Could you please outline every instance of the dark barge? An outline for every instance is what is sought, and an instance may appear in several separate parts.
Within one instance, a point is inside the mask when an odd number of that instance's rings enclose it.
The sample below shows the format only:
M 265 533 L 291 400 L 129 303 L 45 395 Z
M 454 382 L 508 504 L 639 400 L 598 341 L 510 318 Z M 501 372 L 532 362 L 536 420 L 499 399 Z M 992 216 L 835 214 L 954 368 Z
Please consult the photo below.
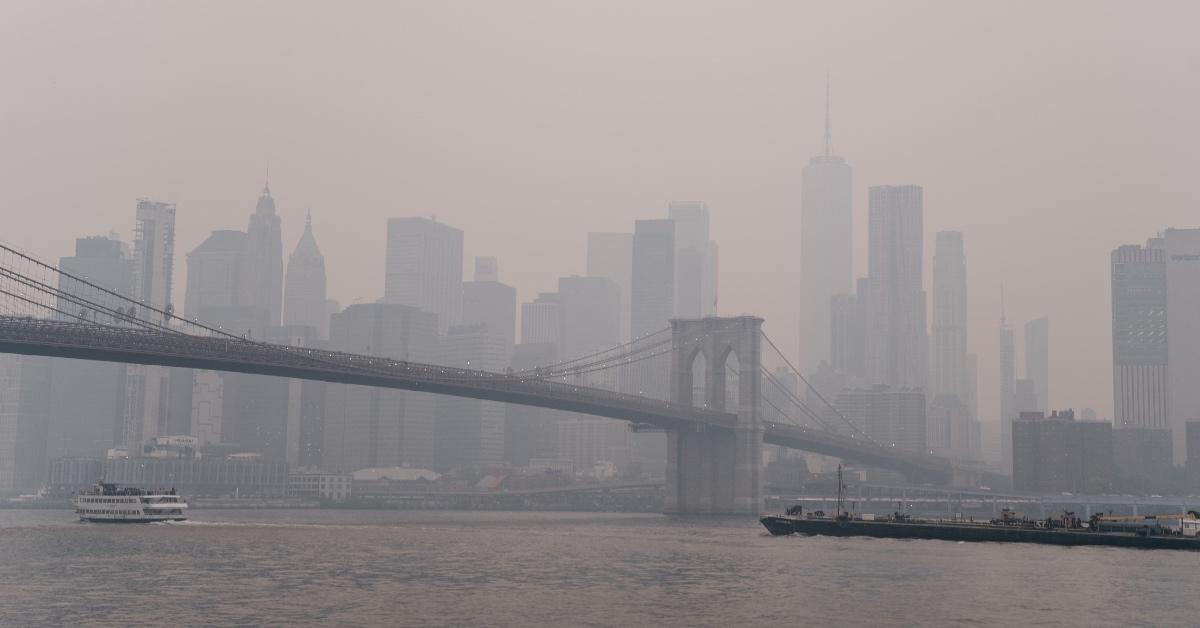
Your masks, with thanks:
M 817 535 L 841 537 L 857 536 L 904 539 L 927 539 L 972 542 L 1014 542 L 1047 544 L 1067 546 L 1110 546 L 1131 548 L 1200 550 L 1200 537 L 1169 534 L 1153 534 L 1146 531 L 1099 531 L 1088 528 L 1035 527 L 1001 522 L 975 523 L 951 521 L 929 521 L 904 518 L 900 520 L 861 520 L 844 516 L 835 518 L 831 517 L 774 515 L 761 517 L 760 521 L 772 535 Z

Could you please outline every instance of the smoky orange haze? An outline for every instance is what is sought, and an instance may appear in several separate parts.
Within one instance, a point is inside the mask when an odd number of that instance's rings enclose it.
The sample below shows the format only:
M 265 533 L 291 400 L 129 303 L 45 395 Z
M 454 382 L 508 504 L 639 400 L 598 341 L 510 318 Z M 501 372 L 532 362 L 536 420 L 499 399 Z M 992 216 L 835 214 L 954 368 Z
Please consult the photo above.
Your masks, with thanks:
M 555 287 L 557 277 L 584 273 L 586 232 L 631 230 L 634 219 L 664 217 L 670 200 L 706 200 L 719 249 L 721 314 L 758 313 L 781 348 L 797 346 L 800 168 L 823 148 L 825 74 L 832 74 L 832 148 L 854 166 L 856 276 L 865 272 L 867 186 L 908 183 L 925 186 L 926 285 L 936 230 L 963 230 L 967 252 L 971 350 L 979 354 L 980 418 L 997 419 L 999 286 L 1004 285 L 1009 320 L 1016 324 L 1020 375 L 1022 322 L 1045 315 L 1051 319 L 1051 406 L 1112 410 L 1108 252 L 1122 243 L 1139 243 L 1167 226 L 1197 226 L 1200 41 L 1194 36 L 1200 5 L 1189 2 L 521 2 L 210 2 L 4 2 L 0 12 L 0 238 L 51 258 L 72 253 L 74 238 L 117 230 L 128 239 L 138 196 L 178 203 L 175 300 L 182 301 L 185 255 L 214 229 L 244 228 L 267 171 L 284 223 L 285 254 L 297 243 L 308 208 L 327 263 L 331 296 L 346 304 L 382 296 L 385 218 L 429 214 L 466 232 L 466 256 L 497 255 L 503 282 L 515 285 L 522 301 Z

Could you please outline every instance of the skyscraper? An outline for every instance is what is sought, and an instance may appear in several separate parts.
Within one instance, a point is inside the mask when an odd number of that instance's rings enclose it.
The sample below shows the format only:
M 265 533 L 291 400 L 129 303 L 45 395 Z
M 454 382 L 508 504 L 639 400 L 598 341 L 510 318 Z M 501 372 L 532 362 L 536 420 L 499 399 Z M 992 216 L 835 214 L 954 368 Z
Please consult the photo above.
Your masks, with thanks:
M 176 205 L 140 198 L 137 204 L 134 249 L 134 298 L 146 304 L 160 309 L 171 303 L 173 271 Z
M 45 480 L 45 472 L 48 467 L 46 457 L 47 419 L 50 397 L 50 359 L 36 356 L 0 355 L 0 491 L 31 490 L 41 488 Z
M 313 327 L 321 339 L 328 339 L 329 316 L 326 311 L 326 276 L 324 259 L 318 247 L 312 232 L 312 217 L 310 211 L 306 216 L 305 231 L 289 258 L 285 279 L 283 313 L 283 321 L 285 325 L 303 325 Z
M 51 461 L 62 457 L 102 457 L 114 444 L 114 432 L 122 423 L 126 365 L 102 362 L 55 358 L 51 360 L 51 390 L 47 432 L 47 456 Z M 75 255 L 61 258 L 59 265 L 65 272 L 81 277 L 86 276 L 88 281 L 127 296 L 132 294 L 132 262 L 126 246 L 114 236 L 97 236 L 76 239 Z M 59 291 L 69 294 L 79 294 L 75 281 L 64 275 L 59 278 Z M 59 310 L 73 312 L 73 308 L 60 301 Z M 97 322 L 110 322 L 109 318 L 99 314 Z
M 499 402 L 448 396 L 436 396 L 436 446 L 434 459 L 435 469 L 442 471 L 465 469 L 487 471 L 500 467 L 504 461 L 505 405 Z M 451 326 L 441 343 L 439 362 L 449 367 L 499 372 L 508 366 L 511 354 L 505 338 L 482 325 Z
M 280 218 L 276 212 L 275 203 L 268 186 L 264 185 L 262 193 L 257 201 L 255 211 L 250 217 L 246 235 L 247 268 L 248 284 L 250 288 L 250 303 L 264 310 L 267 316 L 267 326 L 279 326 L 281 319 L 283 283 L 282 242 Z
M 898 186 L 874 186 L 869 190 L 869 258 L 866 354 L 867 379 L 869 383 L 887 385 L 897 389 L 910 388 L 925 388 L 928 375 L 926 356 L 928 349 L 926 327 L 925 293 L 922 288 L 922 255 L 923 227 L 922 188 L 914 185 Z
M 859 378 L 863 378 L 864 368 L 864 326 L 862 316 L 862 303 L 855 294 L 833 296 L 831 304 L 831 348 L 830 365 L 839 373 Z
M 717 246 L 710 238 L 709 220 L 710 212 L 706 203 L 677 201 L 669 203 L 668 218 L 675 222 L 675 289 L 676 293 L 675 316 L 681 318 L 696 318 L 716 315 L 717 310 L 717 287 L 718 283 Z
M 550 344 L 554 346 L 554 354 L 558 356 L 562 343 L 561 316 L 561 305 L 558 293 L 541 293 L 534 301 L 523 303 L 521 307 L 521 343 L 526 344 Z
M 543 408 L 508 404 L 505 409 L 505 462 L 516 467 L 528 467 L 532 458 L 550 458 L 556 455 L 557 445 L 555 424 L 567 417 L 569 413 Z M 543 342 L 517 345 L 514 349 L 512 367 L 514 371 L 527 371 L 551 365 L 558 361 L 556 344 Z
M 387 241 L 384 302 L 414 307 L 438 315 L 438 328 L 443 334 L 450 326 L 459 324 L 462 320 L 463 232 L 430 219 L 415 217 L 389 219 L 387 227 Z
M 630 313 L 632 274 L 632 259 L 633 233 L 589 233 L 587 247 L 587 276 L 608 278 L 619 287 L 621 310 L 620 341 L 627 342 L 630 338 Z
M 1186 422 L 1200 419 L 1200 386 L 1196 385 L 1200 378 L 1200 229 L 1167 229 L 1160 242 L 1164 250 L 1167 292 L 1167 331 L 1169 418 L 1172 435 L 1173 458 L 1175 466 L 1182 466 L 1186 459 Z
M 931 341 L 931 372 L 930 391 L 936 397 L 942 395 L 952 395 L 965 402 L 968 390 L 967 347 L 967 319 L 966 272 L 962 233 L 953 231 L 937 232 L 934 260 Z
M 163 310 L 172 309 L 172 286 L 176 205 L 139 198 L 136 208 L 133 275 L 133 298 L 147 306 Z M 165 367 L 134 365 L 127 367 L 124 412 L 116 443 L 131 451 L 137 451 L 144 441 L 158 435 L 160 425 L 167 417 L 169 371 Z M 151 317 L 149 311 L 141 311 L 140 316 Z
M 1002 306 L 999 334 L 999 418 L 1001 429 L 1001 462 L 1003 467 L 1011 469 L 1012 459 L 1012 422 L 1016 417 L 1016 407 L 1015 348 L 1012 328 L 1008 324 Z
M 663 329 L 674 316 L 675 294 L 675 223 L 671 220 L 640 220 L 635 222 L 635 231 L 632 242 L 631 333 L 633 338 L 639 338 Z
M 971 400 L 973 396 L 973 371 L 969 365 L 967 349 L 967 321 L 966 270 L 962 233 L 954 231 L 936 233 L 933 275 L 932 321 L 930 339 L 930 423 L 927 429 L 930 447 L 956 457 L 977 457 L 978 430 Z
M 1037 404 L 1035 408 L 1022 409 L 1019 411 L 1036 411 L 1049 412 L 1051 406 L 1049 398 L 1049 323 L 1048 318 L 1042 317 L 1026 322 L 1024 330 L 1025 356 L 1025 378 L 1032 382 Z
M 633 275 L 631 302 L 631 332 L 634 339 L 642 338 L 666 328 L 674 316 L 675 294 L 675 223 L 671 220 L 640 220 L 635 222 L 632 263 Z M 633 389 L 626 392 L 657 398 L 666 398 L 669 360 L 661 356 L 634 364 L 631 368 L 639 374 L 632 378 Z
M 559 279 L 559 291 L 561 342 L 560 352 L 562 360 L 571 360 L 619 346 L 620 316 L 619 288 L 614 282 L 602 277 L 586 277 L 572 276 Z M 618 384 L 617 372 L 610 370 L 583 375 L 580 383 L 614 389 Z
M 849 293 L 852 289 L 852 169 L 844 159 L 831 153 L 828 90 L 827 86 L 825 130 L 825 149 L 823 154 L 813 157 L 802 172 L 800 245 L 801 251 L 800 282 L 801 307 L 799 368 L 805 373 L 814 373 L 819 362 L 830 360 L 831 342 L 830 305 L 832 297 Z
M 926 452 L 926 402 L 923 392 L 916 390 L 896 390 L 884 385 L 876 385 L 869 389 L 845 389 L 837 395 L 835 406 L 850 422 L 862 429 L 871 440 L 885 446 L 892 446 L 909 451 Z
M 1165 250 L 1126 244 L 1111 252 L 1112 330 L 1113 356 L 1114 426 L 1119 429 L 1138 428 L 1169 430 L 1168 357 L 1167 287 Z
M 675 295 L 675 223 L 671 220 L 640 220 L 635 222 L 632 253 L 631 322 L 631 339 L 639 339 L 666 328 L 674 315 Z M 669 355 L 660 355 L 630 365 L 620 377 L 622 391 L 659 399 L 666 399 L 669 386 Z M 666 437 L 660 433 L 635 433 L 632 439 L 633 452 L 632 457 L 644 472 L 654 477 L 665 476 L 667 450 Z
M 484 325 L 490 333 L 499 336 L 506 349 L 505 353 L 510 359 L 515 341 L 516 317 L 516 292 L 513 287 L 500 282 L 496 258 L 492 257 L 476 257 L 474 281 L 463 282 L 462 322 L 467 326 Z
M 426 393 L 330 383 L 326 388 L 326 408 L 323 428 L 322 465 L 331 471 L 348 472 L 371 467 L 405 466 L 431 468 L 434 463 L 435 421 L 435 396 Z M 437 356 L 437 323 L 435 315 L 410 307 L 392 304 L 372 303 L 351 305 L 331 318 L 330 347 L 335 350 L 421 362 L 433 362 Z
M 562 339 L 562 358 L 569 360 L 615 347 L 619 344 L 619 288 L 607 278 L 570 276 L 558 280 Z
M 185 317 L 198 320 L 237 335 L 256 335 L 269 326 L 269 311 L 263 306 L 261 298 L 253 295 L 255 288 L 252 275 L 248 271 L 250 265 L 246 233 L 234 230 L 220 230 L 214 232 L 186 256 L 187 278 L 184 305 Z

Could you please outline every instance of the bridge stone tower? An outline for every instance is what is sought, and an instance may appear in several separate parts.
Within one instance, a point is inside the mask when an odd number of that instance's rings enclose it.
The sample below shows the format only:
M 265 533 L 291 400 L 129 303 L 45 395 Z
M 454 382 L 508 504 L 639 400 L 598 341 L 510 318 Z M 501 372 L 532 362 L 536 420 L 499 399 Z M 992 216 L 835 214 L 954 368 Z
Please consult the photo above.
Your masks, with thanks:
M 693 514 L 758 514 L 762 507 L 762 449 L 764 428 L 761 421 L 761 317 L 741 316 L 732 318 L 672 319 L 673 348 L 670 375 L 670 401 L 677 404 L 702 407 L 737 414 L 737 421 L 733 430 L 698 425 L 695 429 L 668 432 L 665 508 L 668 513 Z

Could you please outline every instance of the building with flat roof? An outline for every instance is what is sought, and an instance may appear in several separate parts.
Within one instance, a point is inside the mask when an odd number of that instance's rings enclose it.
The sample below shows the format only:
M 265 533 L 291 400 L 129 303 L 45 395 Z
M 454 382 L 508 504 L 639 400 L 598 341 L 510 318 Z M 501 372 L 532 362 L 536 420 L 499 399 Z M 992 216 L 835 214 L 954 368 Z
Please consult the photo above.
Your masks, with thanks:
M 914 452 L 927 452 L 926 423 L 926 400 L 923 392 L 915 389 L 895 389 L 882 385 L 877 385 L 869 389 L 846 389 L 837 395 L 835 406 L 848 420 L 864 432 L 873 441 L 884 446 L 892 446 Z
M 329 383 L 325 389 L 325 411 L 322 427 L 321 467 L 334 472 L 351 472 L 361 468 L 398 466 L 433 467 L 435 430 L 435 396 L 428 393 Z M 330 348 L 334 350 L 420 362 L 435 362 L 438 347 L 436 315 L 403 305 L 372 303 L 351 305 L 331 318 Z
M 929 373 L 927 367 L 926 297 L 922 286 L 923 250 L 923 194 L 921 186 L 911 185 L 870 187 L 869 194 L 868 304 L 866 310 L 866 373 L 868 383 L 885 385 L 898 389 L 904 388 L 925 389 Z
M 332 473 L 313 469 L 304 469 L 290 473 L 288 479 L 287 496 L 291 498 L 337 502 L 348 500 L 352 497 L 353 489 L 353 475 Z
M 1099 494 L 1112 490 L 1115 473 L 1112 426 L 1109 422 L 1076 421 L 1072 410 L 1054 412 L 1048 416 L 1041 412 L 1023 412 L 1013 423 L 1013 489 L 1032 493 L 1055 494 L 1062 492 Z
M 389 219 L 387 225 L 387 235 L 384 302 L 414 307 L 437 315 L 439 332 L 443 332 L 451 326 L 460 324 L 462 320 L 463 231 L 421 216 Z

